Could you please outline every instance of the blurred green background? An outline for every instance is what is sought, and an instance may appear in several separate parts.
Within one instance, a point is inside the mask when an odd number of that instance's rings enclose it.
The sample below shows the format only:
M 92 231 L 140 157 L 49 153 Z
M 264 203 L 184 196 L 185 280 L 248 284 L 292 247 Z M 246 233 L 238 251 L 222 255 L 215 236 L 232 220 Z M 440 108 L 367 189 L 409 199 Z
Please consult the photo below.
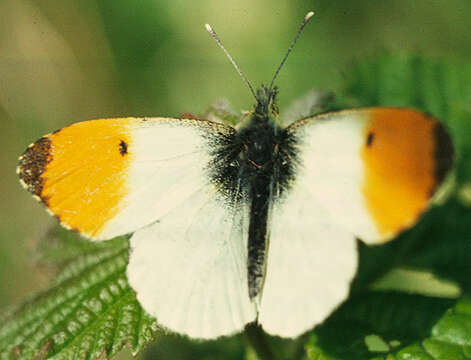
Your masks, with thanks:
M 1 162 L 0 203 L 0 309 L 16 303 L 46 287 L 50 274 L 44 269 L 35 266 L 35 244 L 54 221 L 19 185 L 15 171 L 17 159 L 27 145 L 47 133 L 77 121 L 103 117 L 126 116 L 178 116 L 182 112 L 202 113 L 208 106 L 221 97 L 229 98 L 236 109 L 248 109 L 254 102 L 247 88 L 202 26 L 210 22 L 254 86 L 270 80 L 304 15 L 310 10 L 316 10 L 316 15 L 309 24 L 277 81 L 281 89 L 279 103 L 281 109 L 312 88 L 335 90 L 342 86 L 342 73 L 348 64 L 380 50 L 409 51 L 435 57 L 469 59 L 471 54 L 471 27 L 469 23 L 471 4 L 469 0 L 428 0 L 360 1 L 340 0 L 294 1 L 242 0 L 234 1 L 142 0 L 138 1 L 122 0 L 1 0 L 0 5 L 0 157 Z

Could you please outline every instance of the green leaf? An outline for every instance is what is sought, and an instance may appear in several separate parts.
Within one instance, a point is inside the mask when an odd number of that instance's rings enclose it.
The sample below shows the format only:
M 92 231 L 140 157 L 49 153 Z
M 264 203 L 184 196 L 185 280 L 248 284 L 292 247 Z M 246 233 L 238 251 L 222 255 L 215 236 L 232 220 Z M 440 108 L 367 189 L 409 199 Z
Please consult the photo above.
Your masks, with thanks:
M 36 261 L 38 265 L 48 267 L 54 270 L 61 270 L 66 266 L 80 257 L 86 254 L 94 254 L 114 246 L 113 244 L 106 242 L 92 242 L 77 235 L 77 233 L 66 229 L 62 227 L 58 226 L 50 229 L 39 241 L 36 253 Z
M 85 358 L 89 359 L 106 358 L 115 354 L 127 344 L 131 347 L 133 353 L 137 353 L 144 345 L 153 340 L 157 332 L 157 326 L 154 320 L 143 311 L 127 282 L 125 273 L 128 255 L 128 240 L 122 237 L 100 243 L 91 243 L 63 230 L 57 230 L 53 237 L 55 246 L 60 243 L 68 263 L 55 280 L 52 288 L 24 305 L 19 309 L 13 312 L 4 319 L 0 328 L 0 359 L 9 359 L 13 357 L 24 359 L 47 358 L 62 359 Z M 55 260 L 61 260 L 61 256 L 51 256 Z M 71 261 L 71 254 L 76 258 Z
M 471 359 L 471 301 L 465 298 L 454 303 L 450 300 L 412 295 L 392 293 L 372 293 L 362 296 L 358 296 L 350 300 L 335 313 L 311 336 L 305 348 L 310 359 L 340 360 L 349 359 L 395 359 L 399 360 L 412 359 L 428 359 L 432 360 L 447 359 Z

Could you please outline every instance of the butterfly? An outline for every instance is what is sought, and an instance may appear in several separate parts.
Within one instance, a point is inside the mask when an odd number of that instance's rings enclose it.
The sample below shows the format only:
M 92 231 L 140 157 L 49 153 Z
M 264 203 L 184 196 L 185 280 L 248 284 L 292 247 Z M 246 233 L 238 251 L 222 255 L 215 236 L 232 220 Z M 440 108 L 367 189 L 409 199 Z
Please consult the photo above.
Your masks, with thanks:
M 258 322 L 268 333 L 284 337 L 296 337 L 321 322 L 346 299 L 358 265 L 357 238 L 368 244 L 385 243 L 416 223 L 452 166 L 454 146 L 444 127 L 434 117 L 413 109 L 386 107 L 361 108 L 321 114 L 301 119 L 286 126 L 279 120 L 275 78 L 304 26 L 313 14 L 308 13 L 270 85 L 261 87 L 255 92 L 247 80 L 255 99 L 255 106 L 236 126 L 192 117 L 184 118 L 114 118 L 79 122 L 47 135 L 30 145 L 20 158 L 17 171 L 21 182 L 65 227 L 73 229 L 95 242 L 131 233 L 127 278 L 143 308 L 167 329 L 196 338 L 210 339 L 240 331 L 249 323 Z M 244 79 L 243 75 L 210 27 L 206 26 Z

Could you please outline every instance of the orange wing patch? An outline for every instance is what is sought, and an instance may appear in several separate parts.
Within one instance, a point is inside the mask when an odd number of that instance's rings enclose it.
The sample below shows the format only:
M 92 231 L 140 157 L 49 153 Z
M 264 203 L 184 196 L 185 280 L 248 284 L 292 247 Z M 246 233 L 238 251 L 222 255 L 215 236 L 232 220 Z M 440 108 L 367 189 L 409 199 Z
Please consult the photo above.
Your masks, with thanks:
M 77 123 L 46 136 L 30 146 L 20 158 L 18 172 L 23 184 L 45 204 L 64 226 L 72 228 L 87 236 L 96 237 L 108 221 L 115 216 L 119 209 L 119 202 L 128 192 L 127 184 L 129 164 L 132 156 L 129 151 L 132 144 L 129 126 L 138 119 L 122 118 L 120 119 L 105 119 L 88 121 Z
M 362 157 L 365 164 L 364 184 L 362 190 L 366 200 L 367 207 L 381 235 L 388 239 L 402 230 L 412 225 L 426 207 L 429 199 L 451 166 L 453 157 L 453 150 L 450 138 L 441 125 L 432 118 L 420 112 L 408 109 L 390 108 L 369 109 L 370 118 L 365 130 L 365 143 L 362 149 Z

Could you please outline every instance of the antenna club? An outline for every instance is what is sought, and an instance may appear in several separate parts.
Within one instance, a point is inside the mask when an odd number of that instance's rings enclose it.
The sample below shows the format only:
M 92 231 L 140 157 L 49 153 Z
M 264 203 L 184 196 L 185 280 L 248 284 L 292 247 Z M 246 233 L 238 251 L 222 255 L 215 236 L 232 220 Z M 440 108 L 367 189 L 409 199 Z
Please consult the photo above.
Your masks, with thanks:
M 296 35 L 289 48 L 277 69 L 274 75 L 269 88 L 273 88 L 274 83 L 280 71 L 280 70 L 286 61 L 289 55 L 293 49 L 300 35 L 308 21 L 314 14 L 314 13 L 315 12 L 311 11 L 306 14 L 306 15 L 303 20 L 296 34 Z
M 304 19 L 304 22 L 307 22 L 311 17 L 315 15 L 315 12 L 313 11 L 311 11 L 307 13 Z
M 257 98 L 252 86 L 246 77 L 239 68 L 237 64 L 235 62 L 232 57 L 222 44 L 219 38 L 216 33 L 213 29 L 209 24 L 205 24 L 206 29 L 214 40 L 215 40 L 217 44 L 225 54 L 236 70 L 242 78 L 249 88 L 251 92 L 255 99 L 257 99 Z

